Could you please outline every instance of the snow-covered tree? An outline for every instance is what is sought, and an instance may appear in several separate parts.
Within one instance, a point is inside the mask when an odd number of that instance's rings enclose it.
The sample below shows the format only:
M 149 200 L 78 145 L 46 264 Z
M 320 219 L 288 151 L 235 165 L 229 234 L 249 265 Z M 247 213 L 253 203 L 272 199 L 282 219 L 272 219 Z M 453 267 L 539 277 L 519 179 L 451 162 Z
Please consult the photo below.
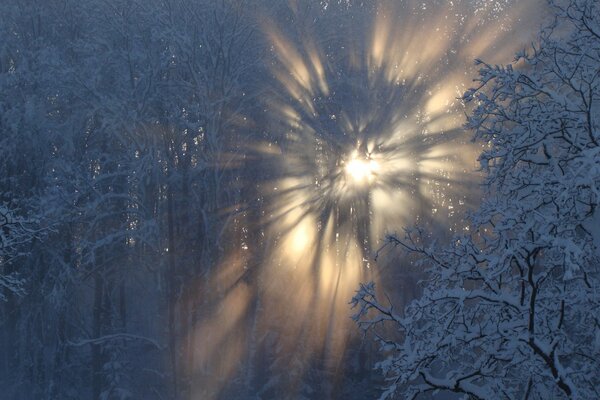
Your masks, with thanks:
M 390 242 L 418 255 L 425 272 L 421 296 L 402 310 L 396 310 L 390 302 L 380 301 L 373 284 L 362 285 L 352 301 L 358 311 L 355 318 L 362 328 L 373 333 L 386 357 L 378 366 L 389 381 L 381 398 L 428 398 L 436 392 L 454 392 L 470 399 L 541 399 L 554 398 L 591 399 L 600 397 L 600 240 L 598 204 L 600 194 L 600 4 L 591 0 L 552 3 L 556 15 L 554 22 L 541 31 L 538 44 L 518 55 L 512 65 L 496 66 L 477 61 L 481 67 L 478 86 L 465 94 L 464 101 L 475 105 L 466 123 L 484 147 L 479 161 L 485 174 L 484 198 L 479 210 L 470 216 L 466 234 L 457 236 L 446 247 L 428 243 L 427 234 L 417 227 L 406 231 L 405 238 L 389 237 Z
M 37 237 L 41 236 L 41 231 L 35 228 L 33 222 L 26 218 L 18 215 L 16 212 L 5 205 L 0 204 L 0 301 L 5 299 L 5 291 L 16 293 L 23 293 L 22 281 L 17 274 L 17 270 L 11 266 L 19 257 L 26 254 L 24 247 L 28 246 Z
M 24 1 L 0 6 L 0 87 L 0 213 L 0 298 L 4 292 L 8 301 L 0 301 L 0 353 L 7 354 L 0 366 L 0 385 L 6 398 L 106 398 L 191 396 L 188 379 L 194 361 L 188 338 L 203 310 L 197 284 L 232 246 L 233 212 L 222 212 L 241 203 L 237 164 L 242 158 L 245 115 L 253 104 L 251 90 L 261 79 L 253 72 L 259 62 L 254 22 L 247 13 L 249 1 L 137 1 L 109 0 L 104 2 L 63 0 L 42 2 Z M 37 233 L 38 226 L 47 227 L 45 240 L 26 242 L 28 233 Z M 170 355 L 170 366 L 162 362 L 163 350 Z M 152 343 L 152 351 L 139 352 L 139 348 Z M 17 291 L 27 295 L 8 295 Z

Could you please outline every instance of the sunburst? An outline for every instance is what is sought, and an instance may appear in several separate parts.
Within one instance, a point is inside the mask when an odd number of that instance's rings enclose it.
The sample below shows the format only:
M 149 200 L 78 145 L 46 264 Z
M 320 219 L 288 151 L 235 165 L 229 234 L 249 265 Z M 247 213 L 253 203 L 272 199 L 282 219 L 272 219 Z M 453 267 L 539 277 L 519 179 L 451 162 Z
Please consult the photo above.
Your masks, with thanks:
M 302 365 L 317 356 L 328 361 L 327 368 L 339 366 L 351 332 L 348 302 L 360 281 L 378 279 L 379 269 L 373 256 L 386 234 L 418 222 L 439 233 L 466 228 L 459 212 L 469 201 L 477 187 L 476 162 L 478 150 L 461 129 L 464 111 L 458 99 L 470 84 L 472 59 L 476 57 L 509 59 L 519 41 L 513 41 L 504 25 L 517 20 L 516 13 L 527 14 L 527 8 L 537 9 L 534 0 L 504 11 L 502 20 L 493 15 L 495 9 L 485 2 L 475 18 L 467 11 L 473 2 L 383 2 L 372 11 L 359 12 L 339 26 L 335 38 L 317 33 L 321 15 L 303 15 L 298 4 L 292 9 L 290 21 L 315 20 L 312 29 L 300 24 L 262 23 L 275 60 L 271 69 L 274 81 L 265 99 L 267 140 L 250 146 L 250 153 L 261 167 L 257 177 L 248 183 L 260 187 L 260 202 L 264 237 L 265 255 L 250 295 L 265 311 L 255 319 L 251 332 L 276 333 L 278 351 L 298 368 L 288 384 L 294 387 L 294 379 L 302 379 Z M 249 302 L 246 281 L 239 301 Z M 202 331 L 197 332 L 199 352 L 203 354 Z M 221 330 L 207 321 L 205 331 Z M 237 326 L 237 335 L 254 336 Z

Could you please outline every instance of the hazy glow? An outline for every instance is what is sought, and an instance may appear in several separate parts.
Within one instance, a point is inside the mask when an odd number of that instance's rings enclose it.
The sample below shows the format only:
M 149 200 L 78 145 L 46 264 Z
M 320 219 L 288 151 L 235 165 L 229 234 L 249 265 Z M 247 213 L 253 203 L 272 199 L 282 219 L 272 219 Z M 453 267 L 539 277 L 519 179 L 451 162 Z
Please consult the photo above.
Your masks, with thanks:
M 319 38 L 310 27 L 264 23 L 277 62 L 272 69 L 277 85 L 267 100 L 272 138 L 263 144 L 259 153 L 271 177 L 262 183 L 268 240 L 272 243 L 270 258 L 261 275 L 265 281 L 265 298 L 271 306 L 265 328 L 284 333 L 280 344 L 289 358 L 306 359 L 325 350 L 332 369 L 342 359 L 351 328 L 348 300 L 360 281 L 379 279 L 373 256 L 386 233 L 398 231 L 416 221 L 436 231 L 439 236 L 464 225 L 459 215 L 477 186 L 475 170 L 478 150 L 463 132 L 464 110 L 458 99 L 471 84 L 472 61 L 478 51 L 493 52 L 511 30 L 500 27 L 517 20 L 510 10 L 484 6 L 473 19 L 473 4 L 406 1 L 379 2 L 364 32 L 357 20 L 335 23 L 340 31 L 338 39 Z M 275 322 L 278 312 L 295 317 L 282 326 Z M 309 20 L 297 5 L 292 16 L 299 21 Z M 502 56 L 510 60 L 515 46 Z M 297 351 L 299 342 L 303 343 L 301 355 Z M 519 45 L 512 37 L 511 46 Z M 471 40 L 478 46 L 470 49 Z
M 260 21 L 271 46 L 271 70 L 276 82 L 264 97 L 267 140 L 251 146 L 260 169 L 258 181 L 248 182 L 259 187 L 263 226 L 252 233 L 264 235 L 266 249 L 252 287 L 242 279 L 245 269 L 238 267 L 231 287 L 218 280 L 214 283 L 224 288 L 223 306 L 232 307 L 227 316 L 216 313 L 203 323 L 193 337 L 204 350 L 196 355 L 207 364 L 220 357 L 214 348 L 231 339 L 232 346 L 225 358 L 214 362 L 223 363 L 223 386 L 231 374 L 230 362 L 242 368 L 241 339 L 260 341 L 244 349 L 249 357 L 256 347 L 277 348 L 291 393 L 299 389 L 304 369 L 315 354 L 323 358 L 331 371 L 338 371 L 353 329 L 348 302 L 360 281 L 378 280 L 379 269 L 372 256 L 387 232 L 398 232 L 417 221 L 437 235 L 465 226 L 459 215 L 477 186 L 476 163 L 478 151 L 462 129 L 465 111 L 457 99 L 472 83 L 472 60 L 478 56 L 500 62 L 512 59 L 512 55 L 530 36 L 515 40 L 525 23 L 540 11 L 536 1 L 523 1 L 513 8 L 506 8 L 507 1 L 462 2 L 412 1 L 382 1 L 364 21 L 349 19 L 335 24 L 339 31 L 337 38 L 321 37 L 307 21 L 327 25 L 316 16 L 302 14 L 304 3 L 291 1 L 290 19 L 279 23 Z M 255 309 L 244 329 L 242 314 Z

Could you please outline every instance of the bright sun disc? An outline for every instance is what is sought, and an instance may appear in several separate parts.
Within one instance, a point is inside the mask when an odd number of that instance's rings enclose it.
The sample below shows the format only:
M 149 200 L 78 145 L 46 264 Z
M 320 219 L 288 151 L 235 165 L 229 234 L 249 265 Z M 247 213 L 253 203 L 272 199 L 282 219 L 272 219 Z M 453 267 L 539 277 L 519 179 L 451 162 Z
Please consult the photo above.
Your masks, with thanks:
M 373 178 L 378 168 L 377 162 L 371 159 L 362 159 L 354 157 L 346 164 L 345 169 L 346 174 L 355 182 L 360 183 L 370 182 Z

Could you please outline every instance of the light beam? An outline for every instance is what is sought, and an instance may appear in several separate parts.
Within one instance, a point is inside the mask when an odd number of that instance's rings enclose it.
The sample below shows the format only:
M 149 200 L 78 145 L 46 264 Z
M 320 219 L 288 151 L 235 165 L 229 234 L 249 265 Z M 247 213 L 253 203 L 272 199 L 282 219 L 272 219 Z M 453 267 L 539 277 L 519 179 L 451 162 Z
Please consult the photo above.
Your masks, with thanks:
M 302 383 L 316 356 L 327 363 L 321 368 L 339 372 L 353 327 L 348 302 L 360 282 L 380 279 L 373 255 L 387 235 L 418 222 L 438 238 L 450 230 L 465 229 L 460 210 L 468 205 L 477 184 L 477 149 L 462 130 L 464 111 L 458 99 L 471 84 L 473 58 L 482 58 L 498 62 L 512 59 L 512 52 L 531 39 L 522 29 L 536 29 L 531 17 L 541 9 L 537 0 L 515 1 L 512 8 L 505 8 L 510 1 L 468 1 L 410 0 L 369 3 L 358 9 L 343 2 L 313 2 L 328 5 L 328 11 L 315 9 L 312 2 L 291 2 L 288 18 L 277 23 L 260 19 L 273 57 L 269 64 L 275 81 L 262 100 L 265 141 L 251 144 L 248 154 L 255 159 L 258 172 L 247 183 L 259 189 L 258 199 L 248 200 L 250 207 L 260 208 L 261 227 L 249 226 L 251 234 L 264 235 L 264 253 L 250 285 L 244 259 L 227 266 L 233 278 L 217 279 L 208 286 L 223 288 L 223 316 L 216 312 L 193 335 L 194 345 L 201 349 L 196 357 L 204 368 L 222 359 L 214 349 L 232 342 L 231 356 L 222 361 L 220 381 L 197 382 L 197 386 L 215 389 L 201 398 L 219 398 L 219 391 L 229 385 L 234 363 L 245 369 L 240 338 L 259 341 L 245 349 L 248 360 L 259 349 L 278 359 L 284 371 L 278 384 L 292 398 L 301 397 Z M 247 310 L 255 310 L 247 319 L 252 323 L 244 325 Z M 521 29 L 511 29 L 511 21 L 519 22 Z M 278 397 L 269 391 L 261 397 Z M 403 268 L 395 268 L 393 273 L 404 273 Z M 339 14 L 330 10 L 340 6 Z M 407 288 L 416 291 L 416 284 Z

